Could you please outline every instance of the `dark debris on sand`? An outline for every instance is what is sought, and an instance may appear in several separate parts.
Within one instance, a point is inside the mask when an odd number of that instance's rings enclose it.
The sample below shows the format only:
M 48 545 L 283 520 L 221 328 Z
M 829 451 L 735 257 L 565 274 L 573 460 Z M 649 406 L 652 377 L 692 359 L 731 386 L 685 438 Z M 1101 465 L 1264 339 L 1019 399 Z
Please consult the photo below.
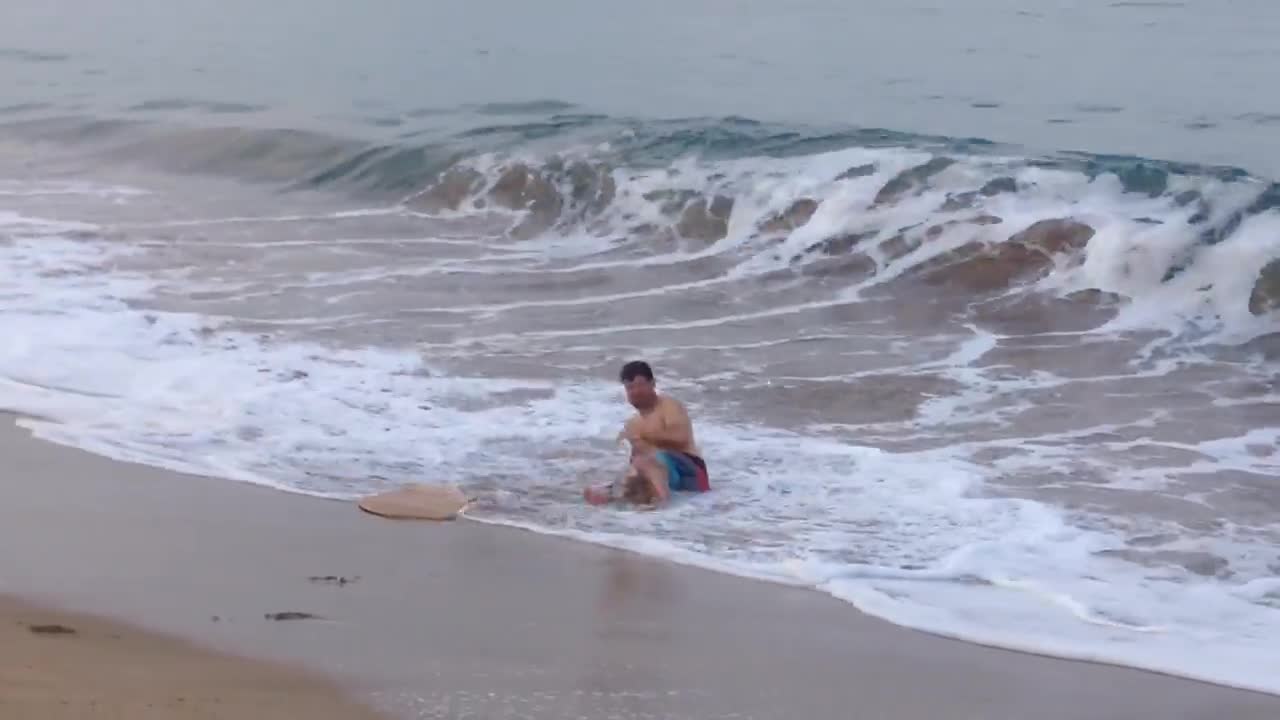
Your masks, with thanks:
M 42 635 L 69 635 L 78 633 L 75 629 L 65 626 L 57 624 L 44 624 L 40 625 L 29 625 L 28 628 L 32 633 Z
M 360 576 L 354 576 L 350 577 L 342 576 L 329 575 L 327 576 L 312 576 L 308 578 L 309 582 L 325 584 L 334 584 L 340 586 L 356 582 Z
M 284 611 L 286 612 L 268 613 L 264 615 L 265 619 L 276 621 L 305 620 L 303 619 L 320 619 L 320 617 L 310 613 L 294 611 Z

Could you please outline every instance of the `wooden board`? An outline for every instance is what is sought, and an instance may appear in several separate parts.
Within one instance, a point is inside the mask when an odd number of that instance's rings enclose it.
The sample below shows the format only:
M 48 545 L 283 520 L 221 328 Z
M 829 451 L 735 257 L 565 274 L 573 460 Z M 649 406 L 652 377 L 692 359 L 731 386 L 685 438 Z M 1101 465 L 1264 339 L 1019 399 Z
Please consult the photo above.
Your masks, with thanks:
M 467 498 L 456 486 L 445 484 L 412 484 L 387 492 L 365 497 L 357 503 L 362 511 L 388 518 L 405 519 L 451 520 L 468 504 Z

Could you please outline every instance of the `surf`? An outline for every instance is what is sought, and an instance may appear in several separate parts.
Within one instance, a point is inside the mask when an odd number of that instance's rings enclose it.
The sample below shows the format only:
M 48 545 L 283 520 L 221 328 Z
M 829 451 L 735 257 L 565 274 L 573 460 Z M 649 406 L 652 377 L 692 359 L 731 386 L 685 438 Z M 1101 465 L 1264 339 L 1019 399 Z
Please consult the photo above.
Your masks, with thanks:
M 1277 529 L 1269 501 L 1277 468 L 1274 364 L 1280 193 L 1273 182 L 1240 169 L 1077 153 L 1037 153 L 992 142 L 863 129 L 787 126 L 730 118 L 646 122 L 566 112 L 557 105 L 538 123 L 512 118 L 450 134 L 389 144 L 295 132 L 82 122 L 9 128 L 33 157 L 52 157 L 91 181 L 15 177 L 0 183 L 0 301 L 13 341 L 0 350 L 0 406 L 26 414 L 37 435 L 115 458 L 350 500 L 431 477 L 453 478 L 475 502 L 466 515 L 816 589 L 901 624 L 970 640 L 1143 667 L 1277 692 L 1257 668 L 1276 619 L 1266 551 Z M 642 355 L 656 366 L 660 387 L 689 404 L 717 489 L 661 513 L 611 513 L 584 506 L 581 487 L 624 464 L 612 440 L 626 411 L 614 379 L 620 361 Z

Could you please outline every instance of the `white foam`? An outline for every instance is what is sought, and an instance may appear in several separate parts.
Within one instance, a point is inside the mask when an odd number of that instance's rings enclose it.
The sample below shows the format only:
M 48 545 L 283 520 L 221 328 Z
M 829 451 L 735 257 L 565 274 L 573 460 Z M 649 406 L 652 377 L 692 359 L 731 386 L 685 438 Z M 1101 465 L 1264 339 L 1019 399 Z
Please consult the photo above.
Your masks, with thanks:
M 126 186 L 112 186 L 80 181 L 41 181 L 0 179 L 0 196 L 25 198 L 47 196 L 86 196 L 102 198 L 126 198 L 150 194 L 147 190 Z
M 1241 342 L 1274 330 L 1274 321 L 1248 313 L 1249 299 L 1258 272 L 1268 261 L 1280 257 L 1280 213 L 1273 212 L 1246 218 L 1235 232 L 1217 245 L 1198 247 L 1198 232 L 1173 218 L 1166 225 L 1150 226 L 1134 223 L 1116 223 L 1104 229 L 1091 241 L 1086 261 L 1077 269 L 1056 279 L 1064 287 L 1091 287 L 1132 297 L 1134 301 L 1107 328 L 1117 330 L 1159 327 L 1182 333 L 1187 322 L 1200 322 L 1219 329 L 1212 339 L 1231 343 Z M 1166 274 L 1181 263 L 1188 267 L 1171 279 L 1165 280 Z M 1247 203 L 1245 198 L 1223 207 L 1223 213 Z
M 79 231 L 88 232 L 98 230 L 97 226 L 91 224 L 71 221 L 53 220 L 25 216 L 15 212 L 0 210 L 0 229 L 7 235 L 47 236 Z
M 1090 288 L 1117 293 L 1132 300 L 1106 329 L 1117 331 L 1157 328 L 1181 331 L 1190 321 L 1215 330 L 1204 340 L 1240 343 L 1268 332 L 1272 322 L 1248 313 L 1248 297 L 1257 272 L 1269 260 L 1280 256 L 1280 212 L 1248 217 L 1223 243 L 1202 247 L 1201 233 L 1221 226 L 1250 205 L 1267 186 L 1255 180 L 1225 182 L 1210 176 L 1170 174 L 1166 191 L 1156 197 L 1126 191 L 1117 175 L 1104 173 L 1093 178 L 1076 170 L 1028 166 L 1018 158 L 995 156 L 964 157 L 887 203 L 873 202 L 883 187 L 901 173 L 929 161 L 931 153 L 901 148 L 851 148 L 807 156 L 704 161 L 686 156 L 661 169 L 616 167 L 610 173 L 617 189 L 612 203 L 587 225 L 561 223 L 554 231 L 510 245 L 546 257 L 540 272 L 564 273 L 621 268 L 654 268 L 712 257 L 730 257 L 737 261 L 725 275 L 705 283 L 741 281 L 810 262 L 821 240 L 853 234 L 868 236 L 859 246 L 878 262 L 878 272 L 846 288 L 826 306 L 852 301 L 943 254 L 972 242 L 995 245 L 1042 219 L 1071 218 L 1090 225 L 1096 232 L 1082 256 L 1055 258 L 1057 268 L 1038 286 L 1061 293 Z M 652 242 L 649 234 L 632 232 L 633 228 L 671 226 L 675 218 L 660 211 L 663 203 L 680 192 L 703 198 L 733 197 L 725 240 L 605 260 L 597 257 L 636 242 Z M 540 168 L 547 158 L 529 152 L 509 156 L 489 153 L 469 162 L 486 180 L 475 194 L 482 197 L 513 163 Z M 780 237 L 759 232 L 760 225 L 804 199 L 820 201 L 806 224 Z M 1015 179 L 1018 190 L 976 197 L 972 205 L 942 210 L 949 198 L 976 191 L 996 176 Z M 918 237 L 932 228 L 935 234 L 905 255 L 891 260 L 878 250 L 880 243 L 901 234 Z M 691 327 L 778 316 L 821 307 L 821 302 L 701 321 Z M 874 166 L 869 174 L 839 179 L 849 167 Z M 1195 192 L 1206 202 L 1179 205 L 1178 195 Z M 995 225 L 968 222 L 982 213 L 1003 220 Z M 563 152 L 563 158 L 590 157 L 591 147 Z M 472 267 L 468 272 L 502 272 L 510 268 Z M 1168 271 L 1184 264 L 1189 268 L 1166 282 Z M 594 328 L 568 331 L 595 335 Z M 1208 208 L 1194 226 L 1188 221 Z
M 218 217 L 146 222 L 122 223 L 114 227 L 124 230 L 155 229 L 236 224 L 289 223 L 303 221 L 321 221 L 338 219 L 396 215 L 403 214 L 399 207 L 357 209 L 319 214 L 302 214 L 282 215 Z

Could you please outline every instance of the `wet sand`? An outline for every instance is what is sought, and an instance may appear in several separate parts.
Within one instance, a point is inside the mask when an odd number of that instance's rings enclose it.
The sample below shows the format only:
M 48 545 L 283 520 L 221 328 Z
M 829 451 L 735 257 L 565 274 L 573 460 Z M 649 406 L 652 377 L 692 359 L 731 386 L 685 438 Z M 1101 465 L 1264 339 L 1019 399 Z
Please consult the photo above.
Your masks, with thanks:
M 131 626 L 82 615 L 57 612 L 7 598 L 0 598 L 0 716 L 9 720 L 65 720 L 88 718 L 128 718 L 132 720 L 174 720 L 220 718 L 248 718 L 276 720 L 304 717 L 319 720 L 374 720 L 381 716 L 352 702 L 331 684 L 291 668 L 212 652 L 177 639 L 145 632 Z
M 352 505 L 116 462 L 32 439 L 5 419 L 0 430 L 4 498 L 0 515 L 0 592 L 23 598 L 0 606 L 0 698 L 24 704 L 0 717 L 138 717 L 148 703 L 165 709 L 158 717 L 181 718 L 177 698 L 220 699 L 189 717 L 276 717 L 234 702 L 257 702 L 303 718 L 369 717 L 328 700 L 325 678 L 340 683 L 349 698 L 401 717 L 827 718 L 1104 720 L 1128 718 L 1270 720 L 1280 716 L 1280 698 L 1115 667 L 1051 659 L 969 645 L 891 626 L 822 594 L 721 575 L 621 552 L 463 520 L 439 524 L 387 521 L 362 514 Z M 76 635 L 36 635 L 24 623 L 74 626 Z M 89 699 L 99 714 L 58 715 L 60 706 Z

